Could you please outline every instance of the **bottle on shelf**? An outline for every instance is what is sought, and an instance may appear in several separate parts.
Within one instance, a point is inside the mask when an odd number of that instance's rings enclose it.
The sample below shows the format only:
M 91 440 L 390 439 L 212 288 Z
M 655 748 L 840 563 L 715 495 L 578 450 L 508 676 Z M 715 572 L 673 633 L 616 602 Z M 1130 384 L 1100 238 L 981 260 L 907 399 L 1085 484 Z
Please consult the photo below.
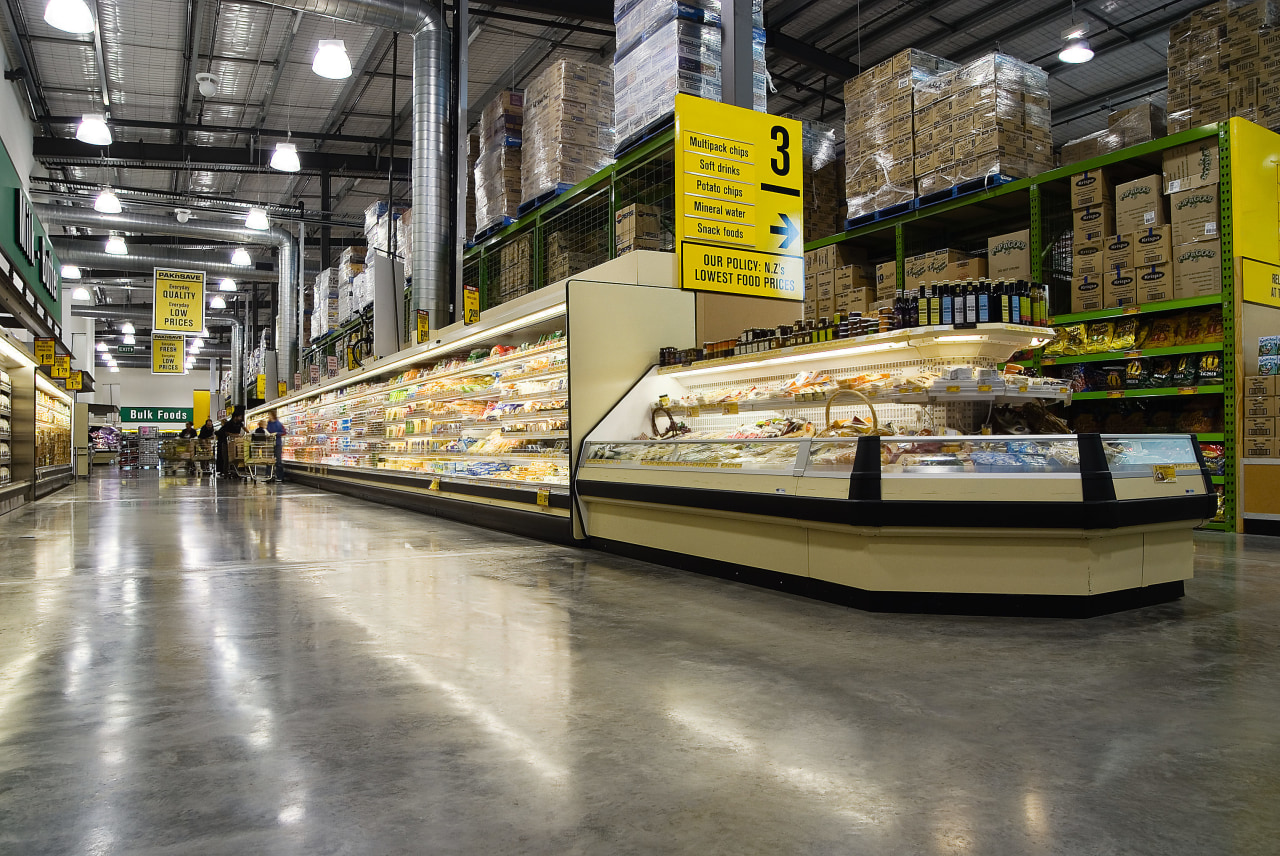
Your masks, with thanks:
M 928 306 L 929 308 L 929 316 L 928 324 L 932 326 L 936 326 L 941 324 L 941 296 L 939 290 L 938 285 L 935 281 L 929 288 Z
M 916 301 L 916 309 L 913 315 L 915 323 L 911 326 L 916 327 L 927 326 L 929 317 L 929 302 L 926 287 L 922 285 L 918 287 L 918 295 Z
M 941 295 L 941 312 L 940 323 L 944 326 L 953 326 L 955 319 L 955 312 L 954 289 L 952 285 L 948 283 L 943 283 L 938 287 Z

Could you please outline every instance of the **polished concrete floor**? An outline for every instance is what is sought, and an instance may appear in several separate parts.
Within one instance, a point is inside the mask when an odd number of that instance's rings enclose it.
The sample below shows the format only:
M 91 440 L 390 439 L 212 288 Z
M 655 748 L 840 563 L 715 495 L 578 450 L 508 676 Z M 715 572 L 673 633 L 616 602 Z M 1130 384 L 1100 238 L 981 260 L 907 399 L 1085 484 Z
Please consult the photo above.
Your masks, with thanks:
M 1077 621 L 870 614 L 586 551 L 538 543 L 298 487 L 193 484 L 147 476 L 94 478 L 0 521 L 0 854 L 38 854 L 735 854 L 1276 854 L 1280 847 L 1280 542 L 1206 534 L 1197 543 L 1197 576 L 1182 601 L 1104 618 Z

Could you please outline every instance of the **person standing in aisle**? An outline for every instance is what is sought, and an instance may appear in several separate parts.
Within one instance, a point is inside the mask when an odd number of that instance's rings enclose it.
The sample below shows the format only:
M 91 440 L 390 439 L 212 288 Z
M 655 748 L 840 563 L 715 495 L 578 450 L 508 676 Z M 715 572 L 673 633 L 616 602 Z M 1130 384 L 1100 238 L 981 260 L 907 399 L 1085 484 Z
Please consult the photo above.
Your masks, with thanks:
M 199 430 L 198 439 L 203 440 L 213 439 L 216 433 L 216 429 L 211 418 L 208 418 Z
M 193 427 L 193 422 L 187 421 L 184 428 L 179 435 L 179 439 L 195 439 L 198 434 L 197 430 Z
M 288 432 L 279 418 L 277 411 L 271 410 L 265 429 L 275 437 L 274 446 L 275 464 L 273 481 L 283 482 L 282 442 L 283 438 Z
M 244 433 L 244 406 L 236 406 L 230 416 L 225 420 L 215 433 L 217 440 L 217 452 L 216 457 L 218 473 L 222 475 L 228 475 L 227 442 L 229 438 Z

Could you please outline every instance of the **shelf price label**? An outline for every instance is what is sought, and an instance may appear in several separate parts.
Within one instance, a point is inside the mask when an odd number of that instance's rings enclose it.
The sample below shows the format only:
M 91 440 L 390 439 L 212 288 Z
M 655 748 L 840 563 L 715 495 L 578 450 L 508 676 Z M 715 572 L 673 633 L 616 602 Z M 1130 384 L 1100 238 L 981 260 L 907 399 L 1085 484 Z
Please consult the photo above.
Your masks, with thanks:
M 687 289 L 802 301 L 804 297 L 802 157 L 802 130 L 800 122 L 679 93 L 675 97 L 676 129 L 676 240 L 681 262 L 681 287 Z
M 538 506 L 545 507 L 549 507 L 550 501 L 550 491 L 546 489 L 538 489 L 536 500 Z
M 434 491 L 440 491 L 440 478 L 433 478 L 427 490 Z
M 1194 395 L 1198 393 L 1198 389 L 1195 387 L 1181 387 L 1177 390 L 1179 395 Z
M 480 319 L 480 309 L 479 290 L 477 286 L 467 284 L 464 288 L 464 304 L 463 321 L 464 325 L 470 325 L 478 323 Z
M 700 407 L 696 406 L 692 406 L 688 408 L 688 416 L 691 418 L 696 418 L 700 417 Z
M 1041 364 L 1044 366 L 1049 366 L 1054 365 L 1058 362 L 1056 357 L 1047 357 L 1043 358 Z
M 1107 392 L 1107 399 L 1116 399 L 1124 397 L 1124 392 L 1120 390 L 1113 390 Z
M 723 411 L 725 415 L 737 415 L 740 411 L 738 402 L 734 401 L 726 404 Z

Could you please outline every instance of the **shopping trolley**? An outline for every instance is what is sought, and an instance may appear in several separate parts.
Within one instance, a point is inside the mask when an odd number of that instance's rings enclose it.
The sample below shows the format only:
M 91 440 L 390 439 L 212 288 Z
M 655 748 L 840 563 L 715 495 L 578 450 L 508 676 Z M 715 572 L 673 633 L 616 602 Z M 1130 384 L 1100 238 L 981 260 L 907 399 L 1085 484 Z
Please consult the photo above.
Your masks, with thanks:
M 216 441 L 212 439 L 193 440 L 193 446 L 192 469 L 197 474 L 213 474 L 215 470 L 216 446 Z
M 252 479 L 253 475 L 249 465 L 250 451 L 250 436 L 229 436 L 226 441 L 227 468 L 230 475 L 247 480 Z
M 274 450 L 275 436 L 262 437 L 248 436 L 230 437 L 227 443 L 228 466 L 232 474 L 245 480 L 262 481 L 270 480 L 274 473 L 275 459 Z
M 164 439 L 158 445 L 159 468 L 162 475 L 166 473 L 175 474 L 180 470 L 190 471 L 193 467 L 194 451 L 194 440 L 186 439 Z

